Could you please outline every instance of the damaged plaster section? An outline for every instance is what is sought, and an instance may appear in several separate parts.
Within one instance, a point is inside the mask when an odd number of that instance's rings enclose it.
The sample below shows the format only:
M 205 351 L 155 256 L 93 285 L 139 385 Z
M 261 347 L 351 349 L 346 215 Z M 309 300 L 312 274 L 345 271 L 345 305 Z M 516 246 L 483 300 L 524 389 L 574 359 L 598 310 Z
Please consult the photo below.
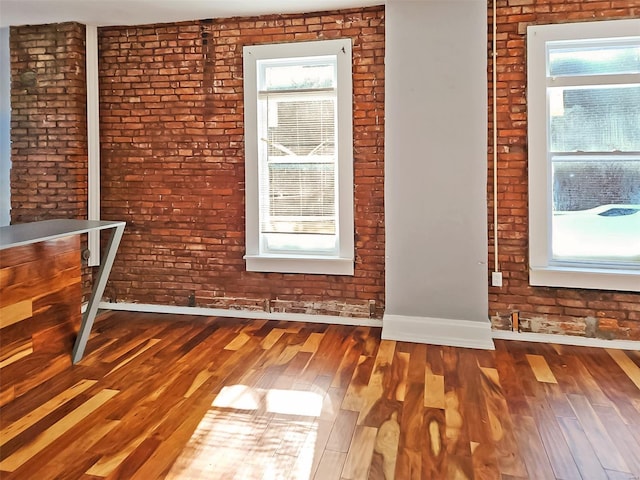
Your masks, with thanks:
M 519 332 L 525 332 L 545 334 L 569 335 L 607 340 L 640 340 L 640 326 L 638 322 L 619 320 L 611 318 L 599 318 L 590 316 L 581 318 L 548 316 L 534 316 L 528 317 L 520 312 L 519 321 Z M 509 316 L 499 314 L 491 318 L 493 330 L 512 330 L 511 320 Z

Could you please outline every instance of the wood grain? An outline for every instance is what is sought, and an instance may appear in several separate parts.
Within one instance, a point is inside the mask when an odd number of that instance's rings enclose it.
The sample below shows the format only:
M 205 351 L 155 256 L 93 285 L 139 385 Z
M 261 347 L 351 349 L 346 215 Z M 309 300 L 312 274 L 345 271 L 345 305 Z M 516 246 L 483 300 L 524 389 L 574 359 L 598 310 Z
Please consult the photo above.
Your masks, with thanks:
M 497 351 L 490 352 L 380 340 L 380 331 L 374 328 L 118 312 L 105 312 L 98 317 L 84 360 L 72 367 L 67 354 L 31 353 L 4 366 L 13 384 L 2 391 L 5 403 L 0 416 L 0 476 L 5 480 L 29 478 L 117 479 L 204 478 L 221 479 L 286 478 L 299 480 L 558 479 L 640 478 L 640 388 L 635 384 L 638 353 L 496 341 Z M 33 347 L 29 339 L 2 351 L 5 362 Z M 30 319 L 5 327 L 14 328 Z
M 444 376 L 440 375 L 434 375 L 428 371 L 425 375 L 425 378 L 424 407 L 430 408 L 445 409 L 444 383 Z
M 31 317 L 33 313 L 32 311 L 33 301 L 32 299 L 26 299 L 0 308 L 0 329 Z
M 346 457 L 346 453 L 334 452 L 330 450 L 325 450 L 322 455 L 320 462 L 315 474 L 315 478 L 325 480 L 340 480 Z
M 570 394 L 568 398 L 576 414 L 577 419 L 581 422 L 582 428 L 594 449 L 597 457 L 604 468 L 616 471 L 625 472 L 630 472 L 628 467 L 621 454 L 615 449 L 609 449 L 613 442 L 611 437 L 598 417 L 592 406 L 584 396 Z
M 542 397 L 537 399 L 531 398 L 529 400 L 533 417 L 536 425 L 537 430 L 540 436 L 553 471 L 556 478 L 567 479 L 580 478 L 580 474 L 559 424 L 546 398 Z
M 89 380 L 83 379 L 71 388 L 67 389 L 44 404 L 31 411 L 16 421 L 3 428 L 0 432 L 0 444 L 4 444 L 30 427 L 38 422 L 51 413 L 95 384 L 96 380 Z
M 578 468 L 583 479 L 604 480 L 608 478 L 606 473 L 599 461 L 595 453 L 594 448 L 590 443 L 581 425 L 577 419 L 560 417 L 558 420 Z
M 377 434 L 377 429 L 371 427 L 361 426 L 357 426 L 353 436 L 353 440 L 350 446 L 342 473 L 342 477 L 346 480 L 355 480 L 367 477 L 375 445 Z
M 536 378 L 539 382 L 552 383 L 558 383 L 543 355 L 535 355 L 527 354 L 526 358 L 530 365 Z
M 638 389 L 640 389 L 640 368 L 631 358 L 627 356 L 626 352 L 618 350 L 608 349 L 607 348 L 607 352 L 627 375 L 631 381 L 635 384 Z
M 42 432 L 30 443 L 21 448 L 11 455 L 0 462 L 0 470 L 12 472 L 29 460 L 35 456 L 35 454 L 43 450 L 55 441 L 67 431 L 92 413 L 111 398 L 118 393 L 118 391 L 105 389 L 99 392 L 55 424 Z
M 82 295 L 81 288 L 80 251 L 80 240 L 78 235 L 45 242 L 3 250 L 0 256 L 0 377 L 0 406 L 19 397 L 58 374 L 69 366 L 62 356 L 70 358 L 72 346 L 80 324 Z

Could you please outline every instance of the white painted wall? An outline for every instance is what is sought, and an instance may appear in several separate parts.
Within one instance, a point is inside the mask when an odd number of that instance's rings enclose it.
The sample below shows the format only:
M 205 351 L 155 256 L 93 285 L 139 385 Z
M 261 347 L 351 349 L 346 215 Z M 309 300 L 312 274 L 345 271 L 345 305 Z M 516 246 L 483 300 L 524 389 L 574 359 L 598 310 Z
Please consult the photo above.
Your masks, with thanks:
M 10 119 L 11 115 L 10 108 L 10 64 L 9 41 L 9 27 L 4 28 L 0 28 L 0 226 L 5 226 L 10 224 L 10 181 L 9 177 L 10 171 Z
M 463 329 L 479 327 L 469 322 L 483 322 L 481 330 L 490 335 L 488 315 L 486 180 L 487 176 L 487 101 L 486 78 L 487 14 L 485 2 L 476 0 L 408 1 L 387 2 L 386 19 L 386 88 L 385 207 L 386 229 L 386 309 L 383 332 L 386 338 L 404 339 L 408 329 L 413 337 L 445 336 L 476 337 L 479 330 L 465 333 Z M 460 328 L 442 332 L 442 325 L 455 326 Z M 431 343 L 457 343 L 443 340 Z

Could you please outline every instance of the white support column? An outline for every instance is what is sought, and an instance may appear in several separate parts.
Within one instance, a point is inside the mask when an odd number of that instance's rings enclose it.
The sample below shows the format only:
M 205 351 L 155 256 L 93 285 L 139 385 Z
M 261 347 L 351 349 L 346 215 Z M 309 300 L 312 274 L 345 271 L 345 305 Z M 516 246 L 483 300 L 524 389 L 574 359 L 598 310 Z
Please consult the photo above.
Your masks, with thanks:
M 393 0 L 386 4 L 385 117 L 385 176 L 386 286 L 382 338 L 476 348 L 493 348 L 490 323 L 488 319 L 487 236 L 487 83 L 486 79 L 487 5 L 483 0 Z
M 10 225 L 10 187 L 11 151 L 10 128 L 11 113 L 10 98 L 10 63 L 9 40 L 9 27 L 0 28 L 0 226 Z
M 93 25 L 86 25 L 86 75 L 87 97 L 87 123 L 88 157 L 88 220 L 100 220 L 100 164 L 99 99 L 98 68 L 98 50 L 97 27 Z M 100 231 L 91 231 L 88 235 L 88 246 L 90 253 L 88 261 L 88 266 L 96 266 L 100 264 Z

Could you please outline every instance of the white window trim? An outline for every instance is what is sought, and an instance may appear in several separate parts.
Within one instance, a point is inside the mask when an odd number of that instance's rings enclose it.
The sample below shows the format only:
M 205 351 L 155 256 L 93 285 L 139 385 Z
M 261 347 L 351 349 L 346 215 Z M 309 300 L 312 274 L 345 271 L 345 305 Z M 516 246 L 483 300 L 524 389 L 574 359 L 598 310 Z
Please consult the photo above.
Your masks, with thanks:
M 531 26 L 527 28 L 528 122 L 529 222 L 529 240 L 530 284 L 536 286 L 547 286 L 640 292 L 640 269 L 628 268 L 616 268 L 611 265 L 566 263 L 558 264 L 551 263 L 551 220 L 549 214 L 551 210 L 552 189 L 551 170 L 547 157 L 547 127 L 546 42 L 567 40 L 628 37 L 638 36 L 640 29 L 640 19 L 605 21 Z
M 247 46 L 243 47 L 245 146 L 246 254 L 246 271 L 321 274 L 354 275 L 354 233 L 353 186 L 352 65 L 351 38 L 319 41 Z M 259 215 L 259 185 L 257 103 L 258 60 L 269 59 L 319 56 L 322 55 L 337 55 L 338 69 L 337 113 L 338 121 L 338 173 L 337 177 L 338 191 L 338 240 L 339 244 L 337 256 L 293 254 L 265 254 L 260 248 Z

